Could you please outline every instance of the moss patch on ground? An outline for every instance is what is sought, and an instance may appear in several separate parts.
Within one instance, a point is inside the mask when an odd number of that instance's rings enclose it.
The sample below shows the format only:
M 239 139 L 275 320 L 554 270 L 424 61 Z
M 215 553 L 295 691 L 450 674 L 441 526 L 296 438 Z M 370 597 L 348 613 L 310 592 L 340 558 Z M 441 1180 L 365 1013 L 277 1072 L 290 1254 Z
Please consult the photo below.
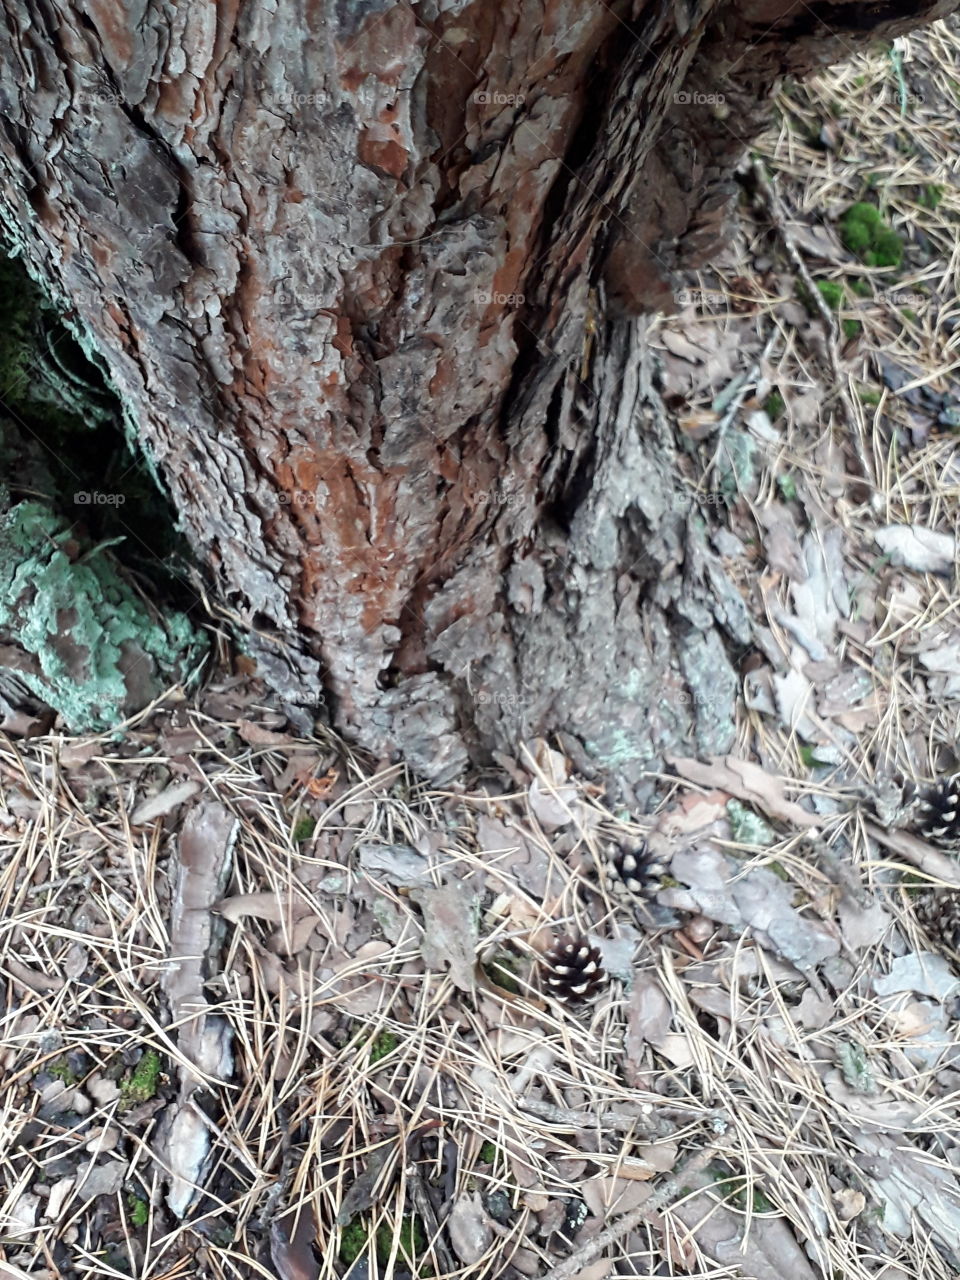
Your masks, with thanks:
M 339 1253 L 342 1262 L 349 1266 L 368 1249 L 371 1238 L 370 1224 L 365 1218 L 357 1217 L 342 1229 Z M 399 1224 L 399 1257 L 413 1262 L 426 1248 L 426 1236 L 419 1218 L 409 1215 L 402 1218 Z M 373 1241 L 378 1262 L 382 1267 L 389 1262 L 393 1244 L 393 1233 L 388 1226 L 382 1225 L 374 1232 Z
M 156 1095 L 161 1071 L 161 1059 L 156 1050 L 148 1049 L 143 1054 L 128 1078 L 121 1085 L 121 1095 L 124 1106 L 131 1107 L 151 1099 Z
M 903 255 L 903 242 L 900 236 L 885 223 L 877 207 L 867 202 L 859 202 L 849 207 L 840 222 L 840 234 L 845 247 L 867 265 L 874 267 L 896 267 L 900 265 Z

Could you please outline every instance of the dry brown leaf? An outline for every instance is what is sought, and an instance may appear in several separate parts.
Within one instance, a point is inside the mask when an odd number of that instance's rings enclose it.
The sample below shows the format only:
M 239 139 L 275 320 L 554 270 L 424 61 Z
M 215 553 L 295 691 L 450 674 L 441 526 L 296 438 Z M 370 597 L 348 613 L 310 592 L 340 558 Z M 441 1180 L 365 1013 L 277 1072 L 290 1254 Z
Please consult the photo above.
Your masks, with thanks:
M 572 1276 L 570 1280 L 603 1280 L 610 1275 L 615 1265 L 615 1259 L 610 1258 L 606 1259 L 601 1258 L 583 1267 Z
M 360 865 L 366 873 L 393 885 L 408 888 L 431 885 L 432 881 L 431 865 L 429 860 L 408 845 L 364 843 L 356 846 Z
M 844 1188 L 833 1193 L 832 1198 L 837 1209 L 837 1214 L 840 1220 L 844 1222 L 849 1221 L 860 1214 L 865 1209 L 867 1201 L 865 1196 L 861 1191 L 850 1188 Z
M 549 860 L 546 852 L 519 828 L 482 813 L 477 820 L 477 839 L 480 850 L 486 855 L 490 855 L 488 880 L 494 882 L 505 874 L 513 875 L 519 884 L 530 893 L 542 897 L 545 892 L 549 867 Z
M 252 916 L 278 924 L 285 922 L 292 923 L 310 910 L 309 906 L 301 899 L 292 894 L 280 894 L 268 891 L 264 892 L 237 895 L 221 900 L 214 909 L 229 922 L 236 923 L 246 916 Z
M 802 827 L 818 826 L 819 819 L 785 797 L 785 784 L 783 779 L 769 774 L 758 764 L 732 756 L 712 757 L 708 765 L 695 759 L 667 755 L 667 761 L 681 777 L 703 786 L 719 787 L 740 799 L 760 807 L 771 816 Z
M 34 992 L 42 994 L 61 990 L 64 985 L 63 977 L 41 973 L 27 966 L 14 956 L 8 954 L 4 960 L 4 966 L 14 980 Z
M 659 1170 L 656 1166 L 640 1157 L 623 1157 L 617 1166 L 618 1178 L 629 1181 L 648 1181 L 656 1176 Z
M 625 1057 L 625 1074 L 629 1084 L 636 1085 L 642 1077 L 643 1049 L 648 1043 L 658 1048 L 662 1046 L 669 1031 L 672 1015 L 670 1002 L 662 986 L 652 975 L 641 973 L 636 976 L 630 998 L 627 1026 L 624 1045 Z
M 290 1210 L 276 1217 L 270 1226 L 270 1254 L 278 1274 L 278 1280 L 317 1280 L 320 1274 L 320 1264 L 312 1248 L 317 1229 L 312 1208 L 309 1204 L 301 1204 L 296 1209 Z
M 793 580 L 804 581 L 808 575 L 806 564 L 800 545 L 800 533 L 791 510 L 782 503 L 772 502 L 760 509 L 758 516 L 765 531 L 763 543 L 767 561 L 771 568 Z
M 670 1216 L 678 1219 L 690 1228 L 700 1249 L 716 1262 L 732 1269 L 744 1280 L 818 1280 L 815 1272 L 784 1218 L 753 1217 L 749 1234 L 745 1235 L 743 1216 L 733 1212 L 708 1194 L 698 1194 L 671 1208 Z M 708 1186 L 708 1179 L 700 1174 L 690 1181 L 697 1187 Z
M 241 717 L 238 722 L 238 732 L 241 738 L 251 746 L 260 747 L 291 748 L 299 745 L 296 740 L 288 734 L 272 731 Z
M 646 1180 L 639 1180 L 621 1176 L 598 1175 L 583 1182 L 580 1187 L 580 1192 L 592 1215 L 602 1219 L 609 1219 L 610 1215 L 628 1212 L 644 1203 L 652 1193 L 653 1188 L 648 1185 Z
M 451 1245 L 460 1261 L 466 1265 L 473 1265 L 483 1257 L 489 1247 L 493 1237 L 490 1221 L 485 1213 L 479 1193 L 462 1193 L 454 1203 L 446 1223 Z
M 954 536 L 917 525 L 889 525 L 874 531 L 874 539 L 893 564 L 910 568 L 918 572 L 940 574 L 953 571 L 956 560 L 956 542 Z
M 131 826 L 144 825 L 170 813 L 200 791 L 200 783 L 189 779 L 166 788 L 157 794 L 144 800 L 135 808 L 130 817 Z
M 528 790 L 528 802 L 530 809 L 545 832 L 551 833 L 568 824 L 578 816 L 580 809 L 577 787 L 573 783 L 560 786 L 545 784 L 538 778 L 533 778 Z
M 290 956 L 298 954 L 307 944 L 317 925 L 321 923 L 321 917 L 311 913 L 303 916 L 287 927 L 279 929 L 272 934 L 269 940 L 269 946 L 280 954 Z
M 719 820 L 725 820 L 727 815 L 726 806 L 730 795 L 718 790 L 704 795 L 694 792 L 687 792 L 682 795 L 677 803 L 659 817 L 657 827 L 671 836 L 681 836 L 703 831 Z
M 324 799 L 329 797 L 339 779 L 339 773 L 337 769 L 332 768 L 320 778 L 309 778 L 304 787 L 313 798 Z
M 478 898 L 472 887 L 462 882 L 455 881 L 438 888 L 418 888 L 410 891 L 410 897 L 421 909 L 424 919 L 424 933 L 421 943 L 421 953 L 428 968 L 440 971 L 448 968 L 452 982 L 459 990 L 471 992 L 475 989 L 475 954 L 479 936 L 478 923 Z
M 661 336 L 664 346 L 674 355 L 691 363 L 700 364 L 707 360 L 709 352 L 703 348 L 691 342 L 681 334 L 675 332 L 669 328 L 662 330 Z

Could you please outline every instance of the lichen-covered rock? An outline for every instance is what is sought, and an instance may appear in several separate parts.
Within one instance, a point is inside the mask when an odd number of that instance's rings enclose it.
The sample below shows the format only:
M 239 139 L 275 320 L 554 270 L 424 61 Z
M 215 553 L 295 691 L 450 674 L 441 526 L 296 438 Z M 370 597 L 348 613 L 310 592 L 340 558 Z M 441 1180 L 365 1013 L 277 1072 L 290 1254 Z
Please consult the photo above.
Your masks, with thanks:
M 173 682 L 188 677 L 206 643 L 181 612 L 160 616 L 136 591 L 107 547 L 83 545 L 67 522 L 42 503 L 29 501 L 14 505 L 0 517 L 0 671 L 11 671 L 31 692 L 62 714 L 71 731 L 103 731 L 142 708 Z

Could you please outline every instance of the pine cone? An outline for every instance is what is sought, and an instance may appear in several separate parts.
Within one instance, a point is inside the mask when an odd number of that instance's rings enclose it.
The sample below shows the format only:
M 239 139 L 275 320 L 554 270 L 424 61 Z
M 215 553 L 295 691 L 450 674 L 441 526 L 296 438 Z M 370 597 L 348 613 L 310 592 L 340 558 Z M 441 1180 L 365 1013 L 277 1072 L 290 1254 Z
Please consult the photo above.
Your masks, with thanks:
M 586 1001 L 596 995 L 605 982 L 607 976 L 602 966 L 599 948 L 590 944 L 584 935 L 561 937 L 544 956 L 545 983 L 549 994 L 560 1000 L 572 1002 Z
M 954 774 L 923 793 L 918 802 L 916 825 L 919 833 L 944 848 L 960 850 L 960 774 Z
M 629 895 L 640 898 L 649 897 L 659 889 L 661 880 L 667 868 L 650 850 L 645 840 L 641 841 L 638 847 L 632 849 L 621 845 L 615 846 L 608 856 L 608 871 L 614 882 L 623 887 Z
M 932 942 L 945 950 L 960 954 L 960 890 L 946 889 L 929 891 L 920 898 L 916 905 L 916 914 L 919 923 Z

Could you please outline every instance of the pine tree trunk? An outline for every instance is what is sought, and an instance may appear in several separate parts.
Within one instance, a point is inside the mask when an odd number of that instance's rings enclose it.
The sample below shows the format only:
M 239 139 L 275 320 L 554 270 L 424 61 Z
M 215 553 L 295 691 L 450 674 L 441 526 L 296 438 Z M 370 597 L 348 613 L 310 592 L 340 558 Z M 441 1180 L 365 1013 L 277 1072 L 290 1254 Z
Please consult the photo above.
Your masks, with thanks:
M 749 639 L 744 607 L 676 494 L 671 430 L 659 402 L 638 313 L 670 303 L 673 270 L 709 257 L 731 195 L 733 165 L 761 126 L 776 79 L 847 55 L 857 44 L 951 12 L 954 0 L 797 4 L 792 0 L 675 0 L 674 4 L 394 5 L 355 0 L 324 4 L 138 6 L 123 0 L 52 6 L 44 0 L 1 0 L 7 27 L 0 104 L 0 207 L 33 273 L 61 302 L 87 344 L 99 351 L 222 602 L 251 633 L 259 671 L 293 705 L 327 704 L 338 727 L 378 754 L 400 753 L 436 779 L 536 732 L 560 732 L 583 766 L 630 781 L 669 747 L 716 753 L 731 743 L 738 649 Z

